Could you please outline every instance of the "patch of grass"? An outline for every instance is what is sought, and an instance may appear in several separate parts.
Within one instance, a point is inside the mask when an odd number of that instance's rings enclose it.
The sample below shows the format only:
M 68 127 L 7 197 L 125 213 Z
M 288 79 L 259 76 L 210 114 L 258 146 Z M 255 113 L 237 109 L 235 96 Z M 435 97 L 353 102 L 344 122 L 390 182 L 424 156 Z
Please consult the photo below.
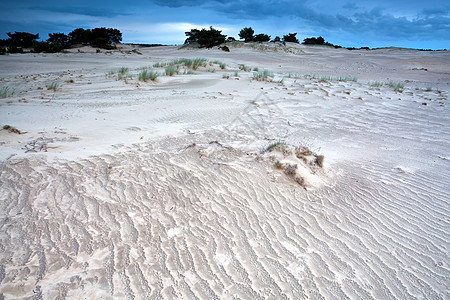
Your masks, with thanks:
M 340 76 L 336 77 L 336 80 L 339 81 L 350 81 L 357 82 L 357 77 L 353 76 Z
M 379 81 L 375 81 L 375 82 L 368 83 L 371 85 L 369 86 L 375 87 L 379 87 L 383 86 L 383 83 Z
M 145 82 L 149 80 L 154 81 L 156 80 L 159 75 L 159 73 L 155 71 L 151 70 L 143 69 L 138 75 L 138 80 L 143 81 Z
M 277 143 L 273 143 L 269 145 L 265 148 L 264 152 L 271 152 L 282 147 L 286 147 L 287 145 L 285 143 L 281 142 L 275 142 Z
M 194 71 L 190 69 L 186 70 L 185 68 L 185 74 L 190 74 L 188 75 L 194 74 Z
M 9 87 L 5 86 L 7 87 L 4 87 L 0 88 L 0 98 L 6 98 L 12 96 L 15 92 L 14 90 L 9 88 Z
M 225 74 L 225 72 L 222 76 L 222 78 L 227 79 L 231 78 L 230 77 L 230 75 L 229 74 Z
M 253 70 L 254 72 L 258 72 L 259 70 L 259 68 L 258 67 L 254 67 Z
M 280 161 L 276 161 L 274 164 L 275 168 L 279 169 L 283 169 L 283 165 Z
M 214 73 L 216 72 L 216 69 L 214 68 L 209 68 L 205 71 L 209 72 Z
M 357 77 L 351 76 L 333 76 L 323 75 L 319 76 L 315 75 L 309 76 L 311 75 L 306 75 L 305 78 L 313 79 L 317 79 L 319 82 L 338 81 L 352 81 L 357 82 Z
M 12 126 L 8 125 L 5 125 L 1 128 L 4 130 L 6 130 L 11 133 L 22 134 L 22 132 L 16 128 Z
M 154 63 L 153 66 L 153 67 L 158 68 L 166 67 L 167 65 L 167 63 L 157 62 L 158 63 Z
M 206 67 L 207 63 L 207 59 L 203 58 L 195 58 L 192 63 L 192 68 L 193 70 L 197 70 L 200 67 Z
M 47 90 L 51 90 L 56 91 L 58 89 L 59 85 L 57 82 L 54 81 L 46 85 Z
M 244 64 L 240 64 L 239 67 L 239 69 L 244 71 L 246 72 L 250 72 L 251 70 L 252 69 Z
M 175 65 L 170 65 L 165 68 L 165 75 L 170 76 L 174 76 L 175 74 L 179 74 L 179 67 Z
M 393 88 L 395 92 L 401 92 L 399 93 L 403 92 L 404 86 L 404 84 L 399 82 L 390 81 L 386 84 L 390 87 Z
M 234 73 L 234 77 L 239 77 L 239 73 L 237 71 Z
M 427 86 L 426 89 L 427 92 L 431 92 L 433 89 L 431 86 Z
M 253 74 L 253 78 L 258 81 L 272 81 L 274 74 L 272 72 L 265 70 L 261 72 L 256 72 Z

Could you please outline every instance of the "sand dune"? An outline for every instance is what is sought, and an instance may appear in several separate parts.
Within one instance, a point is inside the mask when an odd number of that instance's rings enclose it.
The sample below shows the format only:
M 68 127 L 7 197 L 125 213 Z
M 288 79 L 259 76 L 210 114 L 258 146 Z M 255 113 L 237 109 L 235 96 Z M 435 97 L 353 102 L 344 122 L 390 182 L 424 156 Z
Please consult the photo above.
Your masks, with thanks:
M 0 130 L 0 295 L 6 299 L 22 298 L 39 299 L 159 298 L 208 299 L 448 299 L 450 276 L 449 134 L 448 87 L 450 82 L 448 52 L 421 52 L 390 49 L 371 51 L 351 51 L 299 46 L 297 54 L 234 48 L 229 54 L 216 50 L 179 50 L 175 47 L 140 49 L 141 53 L 80 53 L 49 55 L 14 55 L 0 58 L 2 86 L 14 86 L 18 91 L 11 97 L 1 99 L 1 125 L 8 124 L 24 132 L 20 134 Z M 324 168 L 301 166 L 308 184 L 306 189 L 273 165 L 275 159 L 264 149 L 277 142 L 306 147 L 325 156 Z M 139 82 L 135 76 L 141 67 L 182 57 L 202 57 L 227 63 L 226 70 L 210 65 L 191 74 L 160 77 L 157 82 Z M 253 73 L 239 70 L 239 64 L 274 71 L 274 82 L 253 81 Z M 104 74 L 125 66 L 134 77 L 125 82 Z M 392 80 L 404 82 L 403 93 L 372 82 Z M 322 76 L 357 76 L 359 81 L 326 79 Z M 57 91 L 45 89 L 46 83 L 58 81 Z

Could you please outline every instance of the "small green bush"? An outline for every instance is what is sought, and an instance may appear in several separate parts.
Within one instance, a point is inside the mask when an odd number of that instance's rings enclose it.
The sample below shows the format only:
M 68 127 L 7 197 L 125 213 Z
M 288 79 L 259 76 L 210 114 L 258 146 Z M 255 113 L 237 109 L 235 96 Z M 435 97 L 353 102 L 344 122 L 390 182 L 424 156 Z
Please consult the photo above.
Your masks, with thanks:
M 145 82 L 149 80 L 154 81 L 156 80 L 159 75 L 159 73 L 155 71 L 151 70 L 143 69 L 138 75 L 138 79 L 139 81 L 143 81 Z
M 51 90 L 56 91 L 58 89 L 59 85 L 58 83 L 53 81 L 53 82 L 50 83 L 46 85 L 47 90 Z
M 260 81 L 272 81 L 274 74 L 272 72 L 265 70 L 261 72 L 254 72 L 253 77 L 255 80 Z
M 174 75 L 179 73 L 179 69 L 178 66 L 172 65 L 170 65 L 165 68 L 165 75 L 170 76 L 174 76 Z
M 3 87 L 1 88 L 0 89 L 0 98 L 5 98 L 9 97 L 13 95 L 15 91 L 11 89 L 8 87 Z

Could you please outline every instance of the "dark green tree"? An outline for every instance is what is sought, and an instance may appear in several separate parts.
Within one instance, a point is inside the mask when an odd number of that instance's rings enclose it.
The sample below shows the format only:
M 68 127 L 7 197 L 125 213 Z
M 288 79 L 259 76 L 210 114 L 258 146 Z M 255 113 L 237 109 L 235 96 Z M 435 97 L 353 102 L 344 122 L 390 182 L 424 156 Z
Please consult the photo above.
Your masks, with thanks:
M 296 37 L 297 33 L 289 33 L 288 35 L 284 35 L 283 37 L 283 41 L 286 42 L 288 42 L 299 43 L 298 39 Z
M 49 33 L 49 37 L 47 40 L 47 42 L 52 43 L 58 42 L 60 44 L 64 47 L 66 48 L 67 47 L 70 45 L 70 37 L 67 35 L 63 33 Z
M 303 42 L 303 44 L 310 45 L 324 45 L 325 43 L 325 41 L 323 37 L 319 36 L 318 38 L 313 37 L 309 38 L 305 38 Z
M 82 28 L 77 28 L 68 34 L 70 38 L 70 42 L 72 45 L 75 44 L 85 44 L 85 45 L 90 43 L 91 37 L 90 39 L 91 34 L 91 30 L 89 29 L 86 30 Z
M 7 34 L 9 38 L 9 40 L 10 46 L 15 47 L 26 47 L 24 48 L 32 47 L 34 42 L 38 39 L 39 39 L 39 34 L 33 34 L 25 32 L 16 32 L 12 33 L 8 32 Z
M 246 27 L 242 29 L 241 30 L 239 34 L 240 39 L 244 39 L 244 42 L 248 42 L 253 41 L 254 37 L 254 30 L 250 27 Z
M 266 42 L 270 40 L 270 36 L 266 34 L 259 34 L 254 37 L 253 41 L 258 42 Z
M 184 33 L 189 37 L 185 40 L 185 44 L 191 44 L 197 42 L 200 47 L 213 48 L 211 47 L 219 45 L 225 42 L 226 35 L 221 34 L 221 31 L 215 29 L 211 26 L 209 30 L 205 29 L 197 30 L 199 29 L 193 29 L 189 32 Z

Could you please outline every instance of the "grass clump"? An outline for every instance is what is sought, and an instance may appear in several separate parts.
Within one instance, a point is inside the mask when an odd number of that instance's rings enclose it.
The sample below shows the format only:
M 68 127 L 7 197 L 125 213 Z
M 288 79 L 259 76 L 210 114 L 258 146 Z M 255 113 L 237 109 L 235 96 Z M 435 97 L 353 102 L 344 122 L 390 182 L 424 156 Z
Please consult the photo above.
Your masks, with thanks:
M 155 71 L 151 70 L 143 69 L 138 75 L 138 79 L 139 81 L 143 81 L 145 82 L 149 80 L 154 81 L 156 80 L 159 75 L 159 73 Z
M 228 74 L 223 74 L 222 77 L 224 79 L 229 79 L 230 77 L 230 75 Z
M 167 65 L 167 63 L 156 62 L 158 63 L 154 63 L 153 66 L 155 68 L 159 68 L 166 67 Z
M 370 86 L 375 87 L 379 87 L 383 86 L 383 83 L 379 81 L 376 81 L 368 84 L 370 84 Z
M 165 74 L 168 76 L 174 76 L 174 75 L 179 73 L 179 67 L 175 65 L 170 65 L 165 68 Z
M 197 70 L 200 67 L 206 67 L 207 63 L 207 59 L 203 58 L 195 58 L 192 63 L 192 68 L 193 70 Z
M 390 87 L 393 88 L 395 92 L 401 92 L 399 93 L 403 92 L 404 86 L 404 84 L 399 82 L 390 81 L 386 84 Z
M 212 61 L 212 63 L 217 65 L 221 68 L 220 69 L 224 70 L 226 68 L 226 64 L 216 60 L 214 61 Z
M 250 72 L 251 70 L 252 69 L 244 64 L 240 64 L 239 67 L 239 69 L 244 71 L 246 72 Z
M 12 126 L 8 125 L 4 125 L 2 128 L 2 129 L 7 131 L 11 133 L 22 134 L 22 132 L 16 128 Z
M 50 83 L 46 85 L 47 90 L 51 90 L 56 91 L 58 89 L 59 85 L 58 83 L 53 81 L 53 82 Z
M 9 97 L 13 95 L 15 91 L 14 90 L 9 88 L 10 87 L 4 87 L 0 88 L 0 98 L 5 98 Z
M 272 81 L 274 74 L 272 72 L 265 70 L 261 72 L 254 72 L 253 77 L 255 80 L 260 81 Z

